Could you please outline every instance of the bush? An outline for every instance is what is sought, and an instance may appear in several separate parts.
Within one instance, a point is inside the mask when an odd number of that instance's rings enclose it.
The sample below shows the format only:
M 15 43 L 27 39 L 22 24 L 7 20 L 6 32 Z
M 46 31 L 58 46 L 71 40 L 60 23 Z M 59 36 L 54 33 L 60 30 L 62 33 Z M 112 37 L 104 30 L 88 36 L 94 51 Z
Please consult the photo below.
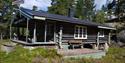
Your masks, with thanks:
M 0 54 L 0 59 L 2 62 L 3 63 L 33 63 L 31 62 L 36 63 L 42 63 L 40 62 L 45 61 L 45 57 L 46 59 L 47 57 L 48 61 L 51 61 L 52 58 L 59 58 L 62 56 L 58 54 L 57 53 L 55 49 L 49 49 L 37 48 L 32 50 L 26 49 L 20 46 L 16 46 L 14 51 L 11 52 L 7 54 L 6 53 L 1 51 Z
M 125 59 L 124 61 L 125 57 L 125 48 L 117 48 L 113 47 L 115 48 L 110 48 L 107 54 L 102 60 L 104 63 L 125 63 Z
M 6 55 L 6 60 L 4 60 L 4 63 L 31 63 L 32 58 L 31 60 L 32 57 L 31 57 L 28 49 L 25 49 L 20 46 L 14 47 L 17 48 L 13 51 L 7 54 Z
M 0 63 L 125 63 L 125 48 L 118 48 L 116 47 L 110 48 L 106 56 L 100 59 L 90 59 L 92 58 L 87 59 L 83 58 L 79 59 L 72 58 L 68 59 L 63 59 L 62 61 L 62 56 L 56 53 L 58 52 L 54 49 L 50 49 L 38 48 L 32 50 L 26 49 L 20 46 L 16 46 L 14 51 L 11 52 L 7 54 L 8 53 L 2 52 L 0 49 Z

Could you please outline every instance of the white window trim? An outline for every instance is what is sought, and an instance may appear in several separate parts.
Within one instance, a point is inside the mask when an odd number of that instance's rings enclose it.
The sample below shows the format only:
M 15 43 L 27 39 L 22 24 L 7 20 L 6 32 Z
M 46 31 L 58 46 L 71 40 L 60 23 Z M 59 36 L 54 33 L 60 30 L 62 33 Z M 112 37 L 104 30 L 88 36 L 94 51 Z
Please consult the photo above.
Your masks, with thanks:
M 75 28 L 74 31 L 74 39 L 87 39 L 87 27 L 83 26 L 76 25 L 74 28 Z M 82 28 L 82 37 L 79 37 L 80 32 L 80 28 Z M 76 37 L 76 27 L 78 27 L 78 37 Z M 84 38 L 83 31 L 84 27 L 86 29 L 85 33 L 86 33 Z
M 99 35 L 97 36 L 101 37 L 104 37 L 104 30 L 102 29 L 99 30 Z M 100 36 L 100 32 L 101 30 L 103 34 L 101 35 Z

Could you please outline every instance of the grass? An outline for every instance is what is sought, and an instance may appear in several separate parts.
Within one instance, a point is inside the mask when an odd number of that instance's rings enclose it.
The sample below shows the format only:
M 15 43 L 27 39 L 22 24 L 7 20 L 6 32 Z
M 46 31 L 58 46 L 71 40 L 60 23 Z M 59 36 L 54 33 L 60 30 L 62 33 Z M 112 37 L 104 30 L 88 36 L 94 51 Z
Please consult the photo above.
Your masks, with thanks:
M 93 58 L 85 59 L 87 58 L 77 59 L 73 58 L 67 59 L 62 59 L 62 56 L 58 54 L 57 53 L 55 49 L 51 49 L 37 48 L 32 50 L 26 49 L 22 48 L 24 47 L 19 46 L 15 46 L 15 50 L 7 54 L 4 52 L 0 50 L 0 63 L 125 63 L 125 48 L 116 47 L 112 47 L 108 49 L 110 50 L 108 51 L 106 56 L 100 59 L 91 59 Z M 2 42 L 6 42 L 9 40 L 4 40 L 6 41 L 2 41 Z

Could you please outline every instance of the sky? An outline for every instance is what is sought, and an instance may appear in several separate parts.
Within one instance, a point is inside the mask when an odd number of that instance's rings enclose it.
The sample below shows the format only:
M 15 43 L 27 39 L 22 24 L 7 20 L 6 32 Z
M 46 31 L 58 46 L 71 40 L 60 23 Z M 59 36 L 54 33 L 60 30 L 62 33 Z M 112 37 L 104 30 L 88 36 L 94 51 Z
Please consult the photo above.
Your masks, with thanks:
M 47 11 L 47 7 L 51 6 L 51 0 L 24 0 L 24 4 L 21 4 L 21 7 L 28 8 L 28 9 L 32 9 L 33 6 L 37 6 L 38 8 L 38 10 L 42 10 Z
M 106 4 L 106 1 L 108 0 L 95 0 L 96 9 L 101 9 L 102 5 Z
M 24 0 L 24 4 L 21 4 L 21 7 L 28 8 L 28 9 L 32 9 L 32 8 L 34 5 L 38 7 L 38 10 L 42 10 L 47 11 L 49 6 L 51 6 L 51 0 Z M 96 8 L 97 9 L 101 9 L 101 6 L 105 4 L 106 2 L 106 0 L 95 0 Z

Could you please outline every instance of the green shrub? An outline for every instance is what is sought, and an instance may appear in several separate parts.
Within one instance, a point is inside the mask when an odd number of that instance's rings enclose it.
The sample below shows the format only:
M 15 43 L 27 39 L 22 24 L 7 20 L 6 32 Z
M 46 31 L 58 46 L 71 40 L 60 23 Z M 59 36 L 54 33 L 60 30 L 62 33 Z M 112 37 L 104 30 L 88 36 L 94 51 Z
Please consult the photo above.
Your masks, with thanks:
M 11 52 L 7 54 L 4 52 L 0 52 L 0 59 L 2 62 L 3 63 L 33 63 L 31 62 L 36 63 L 34 62 L 38 63 L 39 62 L 40 63 L 46 60 L 45 59 L 46 57 L 49 62 L 50 62 L 55 59 L 52 58 L 59 58 L 62 56 L 58 54 L 57 53 L 55 49 L 51 49 L 37 48 L 32 50 L 26 49 L 20 46 L 16 46 L 14 51 Z
M 110 48 L 107 54 L 103 59 L 102 57 L 102 61 L 105 63 L 125 63 L 125 59 L 124 61 L 125 57 L 125 48 L 119 48 L 113 47 L 115 48 Z
M 106 56 L 100 59 L 90 59 L 92 58 L 86 59 L 85 58 L 79 59 L 72 58 L 70 59 L 61 59 L 62 57 L 63 56 L 59 55 L 55 49 L 48 49 L 40 48 L 36 48 L 32 50 L 26 49 L 20 46 L 16 46 L 14 51 L 11 52 L 7 54 L 8 53 L 2 52 L 0 49 L 0 63 L 63 63 L 61 62 L 66 63 L 125 63 L 125 48 L 120 48 L 114 47 L 109 49 L 109 51 L 108 51 Z
M 39 55 L 45 58 L 49 57 L 48 58 L 60 57 L 62 56 L 56 53 L 58 52 L 54 49 L 47 49 L 41 48 L 37 48 L 32 50 L 31 49 L 31 54 L 34 56 L 38 56 Z
M 11 52 L 6 55 L 6 60 L 4 60 L 4 63 L 31 63 L 31 59 L 32 60 L 30 56 L 29 51 L 28 49 L 25 49 L 20 46 L 16 46 L 18 47 L 15 47 L 15 50 Z

